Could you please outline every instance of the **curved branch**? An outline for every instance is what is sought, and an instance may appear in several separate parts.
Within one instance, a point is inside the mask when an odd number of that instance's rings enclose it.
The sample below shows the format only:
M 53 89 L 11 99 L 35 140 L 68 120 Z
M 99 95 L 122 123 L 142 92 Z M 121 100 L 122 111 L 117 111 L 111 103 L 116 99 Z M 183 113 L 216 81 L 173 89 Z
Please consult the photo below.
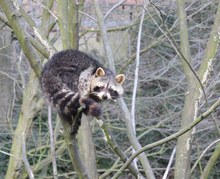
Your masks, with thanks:
M 116 4 L 107 12 L 103 18 L 105 20 L 106 20 L 110 13 L 116 8 L 126 1 L 127 0 L 122 0 L 120 1 Z

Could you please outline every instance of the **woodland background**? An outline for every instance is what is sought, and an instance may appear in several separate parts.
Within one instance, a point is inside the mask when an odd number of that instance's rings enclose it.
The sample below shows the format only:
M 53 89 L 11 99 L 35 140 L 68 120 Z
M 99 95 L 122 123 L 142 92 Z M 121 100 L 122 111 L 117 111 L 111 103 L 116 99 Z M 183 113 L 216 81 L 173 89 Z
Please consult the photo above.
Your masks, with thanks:
M 88 0 L 82 1 L 72 0 L 0 0 L 0 132 L 0 178 L 105 178 L 147 178 L 151 179 L 170 178 L 180 179 L 195 178 L 220 178 L 220 130 L 219 126 L 220 114 L 220 62 L 219 58 L 220 22 L 220 4 L 218 0 L 169 0 L 165 1 L 157 0 L 148 1 L 140 0 Z M 39 79 L 43 65 L 49 57 L 57 51 L 68 48 L 78 48 L 83 51 L 98 59 L 112 70 L 126 75 L 126 80 L 124 86 L 125 92 L 122 98 L 116 103 L 106 102 L 103 107 L 103 119 L 98 120 L 83 116 L 82 125 L 77 139 L 68 135 L 68 126 L 57 117 L 54 109 L 52 113 L 52 128 L 48 122 L 48 107 L 40 88 Z M 142 152 L 128 169 L 124 164 L 137 151 Z

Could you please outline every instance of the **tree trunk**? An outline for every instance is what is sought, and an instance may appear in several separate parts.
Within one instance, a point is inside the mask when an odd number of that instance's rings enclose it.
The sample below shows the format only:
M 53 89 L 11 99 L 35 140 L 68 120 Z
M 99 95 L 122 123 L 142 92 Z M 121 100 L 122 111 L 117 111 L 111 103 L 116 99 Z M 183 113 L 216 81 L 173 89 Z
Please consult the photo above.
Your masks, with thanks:
M 187 84 L 187 95 L 185 99 L 183 113 L 182 112 L 181 125 L 181 129 L 185 127 L 192 122 L 196 118 L 197 112 L 198 99 L 199 93 L 197 85 L 198 83 L 194 75 L 187 64 L 182 57 L 182 64 L 186 78 Z M 191 130 L 186 133 L 178 138 L 176 150 L 175 176 L 176 179 L 186 179 L 190 178 L 190 162 L 191 150 L 192 134 L 192 130 Z M 181 52 L 185 58 L 185 59 L 191 66 L 191 58 L 189 46 L 187 20 L 187 18 L 185 10 L 185 2 L 181 0 L 177 0 L 177 11 L 179 20 L 180 32 L 180 42 Z
M 68 145 L 66 146 L 73 147 L 74 153 L 70 148 L 68 149 L 72 159 L 75 159 L 74 161 L 72 160 L 72 162 L 79 175 L 84 175 L 86 171 L 87 174 L 89 174 L 84 176 L 93 178 L 93 176 L 97 179 L 96 165 L 94 145 L 92 138 L 90 122 L 91 121 L 89 117 L 85 116 L 84 115 L 83 120 L 81 127 L 81 134 L 78 138 L 78 140 L 82 145 L 79 146 L 80 148 L 78 152 L 77 145 L 77 143 L 72 143 L 70 146 L 70 142 L 76 142 L 76 136 L 72 136 L 74 138 L 71 140 L 71 136 L 68 137 L 67 138 Z M 62 41 L 63 49 L 67 49 L 71 48 L 78 49 L 78 45 L 79 41 L 78 36 L 79 21 L 78 16 L 78 11 L 82 4 L 77 4 L 77 2 L 73 1 L 63 1 L 59 0 L 58 3 L 58 23 L 60 28 Z M 81 150 L 80 154 L 82 157 L 84 162 L 82 162 L 79 156 L 79 152 Z M 64 120 L 63 123 L 64 125 Z
M 91 125 L 92 118 L 87 116 L 83 115 L 81 122 L 81 126 L 78 133 L 78 139 L 80 151 L 81 155 L 87 170 L 87 172 L 89 175 L 91 179 L 95 179 L 98 178 L 96 163 L 95 151 L 94 144 L 92 136 L 92 132 Z

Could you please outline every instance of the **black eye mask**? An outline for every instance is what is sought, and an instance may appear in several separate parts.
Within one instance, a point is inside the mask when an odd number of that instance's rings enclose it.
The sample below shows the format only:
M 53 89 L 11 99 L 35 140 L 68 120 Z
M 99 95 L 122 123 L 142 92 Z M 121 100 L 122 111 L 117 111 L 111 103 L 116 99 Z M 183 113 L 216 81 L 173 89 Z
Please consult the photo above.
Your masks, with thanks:
M 109 90 L 110 94 L 112 98 L 112 99 L 116 99 L 119 95 L 117 91 L 110 89 Z
M 101 86 L 97 86 L 92 90 L 95 92 L 99 92 L 103 90 L 105 88 L 103 86 L 99 87 Z

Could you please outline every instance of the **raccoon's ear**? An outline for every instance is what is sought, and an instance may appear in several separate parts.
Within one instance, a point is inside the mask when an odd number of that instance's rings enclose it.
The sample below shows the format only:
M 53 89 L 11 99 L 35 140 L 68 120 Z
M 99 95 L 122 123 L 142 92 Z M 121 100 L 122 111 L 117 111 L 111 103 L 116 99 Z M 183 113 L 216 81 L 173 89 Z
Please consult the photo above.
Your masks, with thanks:
M 117 83 L 122 84 L 123 84 L 123 83 L 125 79 L 125 75 L 124 74 L 120 74 L 115 77 Z
M 103 68 L 100 67 L 96 70 L 95 75 L 97 77 L 101 77 L 105 76 L 105 72 Z

